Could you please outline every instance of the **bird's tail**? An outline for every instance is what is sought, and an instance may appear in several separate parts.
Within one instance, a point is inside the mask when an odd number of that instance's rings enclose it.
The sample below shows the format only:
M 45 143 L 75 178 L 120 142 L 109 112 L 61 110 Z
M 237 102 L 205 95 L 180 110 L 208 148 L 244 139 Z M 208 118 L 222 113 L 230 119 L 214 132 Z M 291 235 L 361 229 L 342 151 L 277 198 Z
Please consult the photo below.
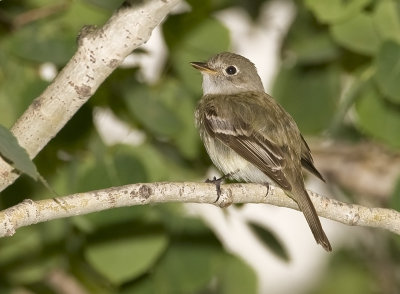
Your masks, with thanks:
M 299 190 L 301 191 L 293 191 L 293 198 L 297 203 L 300 209 L 303 213 L 312 232 L 317 243 L 321 245 L 326 251 L 332 251 L 332 248 L 328 239 L 322 227 L 318 216 L 309 196 L 305 188 Z

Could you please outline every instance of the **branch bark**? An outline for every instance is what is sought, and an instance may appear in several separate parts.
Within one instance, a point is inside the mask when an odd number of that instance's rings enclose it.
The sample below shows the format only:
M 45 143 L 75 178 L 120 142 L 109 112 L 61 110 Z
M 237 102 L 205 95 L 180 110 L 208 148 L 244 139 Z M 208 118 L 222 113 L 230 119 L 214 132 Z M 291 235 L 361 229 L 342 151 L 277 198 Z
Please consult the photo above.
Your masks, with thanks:
M 160 203 L 170 202 L 195 203 L 207 203 L 225 207 L 233 203 L 264 203 L 298 210 L 297 204 L 280 189 L 271 185 L 269 188 L 256 184 L 233 184 L 221 185 L 222 192 L 219 203 L 215 203 L 216 197 L 215 185 L 204 183 L 192 183 L 188 182 L 178 183 L 165 183 L 140 183 L 77 194 L 51 199 L 35 201 L 29 199 L 0 212 L 0 237 L 13 235 L 18 228 L 55 219 L 87 214 L 93 212 L 119 207 Z M 318 214 L 323 217 L 349 225 L 366 226 L 385 229 L 400 235 L 400 213 L 394 210 L 381 208 L 369 208 L 358 205 L 343 203 L 317 194 L 309 190 L 310 196 Z
M 56 78 L 39 97 L 34 100 L 30 106 L 14 125 L 11 130 L 21 146 L 27 150 L 30 158 L 34 158 L 40 151 L 58 132 L 76 112 L 95 92 L 101 84 L 118 66 L 128 54 L 148 40 L 153 30 L 180 0 L 149 0 L 145 1 L 135 1 L 139 4 L 130 4 L 127 0 L 120 9 L 116 11 L 106 24 L 102 28 L 87 27 L 82 30 L 78 41 L 78 47 L 75 54 Z M 19 175 L 11 166 L 0 157 L 0 192 L 15 181 Z

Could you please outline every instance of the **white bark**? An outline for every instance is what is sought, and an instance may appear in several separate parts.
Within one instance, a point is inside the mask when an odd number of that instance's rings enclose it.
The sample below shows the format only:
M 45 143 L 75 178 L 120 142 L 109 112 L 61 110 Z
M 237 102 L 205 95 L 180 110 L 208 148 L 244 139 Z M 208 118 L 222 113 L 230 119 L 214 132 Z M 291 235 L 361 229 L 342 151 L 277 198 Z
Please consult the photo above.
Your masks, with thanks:
M 216 204 L 216 192 L 215 185 L 203 183 L 141 183 L 70 195 L 53 199 L 48 199 L 36 201 L 28 200 L 0 212 L 0 237 L 13 235 L 18 228 L 50 220 L 86 214 L 93 212 L 119 207 L 160 203 L 171 202 L 178 202 L 207 203 L 214 204 L 224 207 L 233 203 L 262 203 L 291 208 L 298 209 L 297 204 L 292 200 L 280 189 L 273 186 L 267 187 L 255 184 L 234 184 L 222 185 L 222 194 L 220 200 Z M 400 235 L 400 213 L 394 210 L 381 208 L 369 208 L 358 205 L 348 204 L 324 197 L 309 190 L 310 196 L 319 215 L 323 217 L 349 225 L 366 226 L 385 229 Z
M 30 106 L 14 125 L 11 130 L 18 140 L 19 144 L 28 151 L 30 158 L 34 158 L 40 151 L 58 132 L 76 112 L 95 92 L 101 84 L 133 50 L 146 42 L 154 29 L 180 0 L 147 0 L 145 1 L 135 1 L 140 4 L 124 5 L 118 10 L 103 27 L 98 28 L 92 27 L 87 27 L 83 29 L 79 38 L 77 51 L 68 63 L 55 79 L 39 97 L 34 100 Z M 15 181 L 19 175 L 0 156 L 0 192 Z

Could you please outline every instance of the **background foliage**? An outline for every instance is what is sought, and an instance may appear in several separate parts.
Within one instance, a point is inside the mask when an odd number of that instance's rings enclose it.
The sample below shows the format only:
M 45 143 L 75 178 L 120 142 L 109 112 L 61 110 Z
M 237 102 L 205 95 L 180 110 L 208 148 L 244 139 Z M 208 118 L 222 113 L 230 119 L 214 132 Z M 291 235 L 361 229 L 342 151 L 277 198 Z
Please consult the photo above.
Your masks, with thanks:
M 138 74 L 138 68 L 117 69 L 97 92 L 35 160 L 39 171 L 59 194 L 68 194 L 136 182 L 202 180 L 210 164 L 193 124 L 193 112 L 201 93 L 201 76 L 188 65 L 188 61 L 203 60 L 216 53 L 230 48 L 230 32 L 213 15 L 220 10 L 235 6 L 242 7 L 255 22 L 265 1 L 190 0 L 191 12 L 169 16 L 161 29 L 170 53 L 159 81 L 151 85 L 144 83 Z M 257 293 L 256 275 L 244 262 L 224 251 L 218 240 L 200 220 L 186 216 L 180 205 L 165 205 L 123 208 L 22 228 L 14 237 L 0 239 L 0 292 L 7 293 L 20 287 L 35 293 L 56 293 L 46 278 L 52 270 L 60 268 L 77 278 L 91 293 Z M 397 151 L 400 147 L 400 6 L 397 0 L 329 0 L 304 0 L 295 2 L 297 13 L 283 44 L 281 51 L 283 61 L 274 85 L 273 94 L 294 117 L 303 133 L 316 136 L 324 135 L 337 140 L 362 141 L 371 139 Z M 75 52 L 77 34 L 83 25 L 104 23 L 122 1 L 84 0 L 77 1 L 22 0 L 0 2 L 0 124 L 9 128 L 48 83 L 39 76 L 39 68 L 43 62 L 53 62 L 60 70 Z M 400 243 L 399 238 L 375 231 L 380 244 L 359 243 L 356 250 L 339 250 L 333 253 L 328 272 L 314 293 L 393 293 L 400 281 L 398 272 Z M 123 121 L 146 134 L 145 142 L 137 146 L 121 145 L 105 146 L 93 124 L 93 111 L 96 106 L 110 107 Z M 38 183 L 23 175 L 16 183 L 1 193 L 0 208 L 4 209 L 27 198 L 36 199 L 53 196 Z M 254 231 L 282 258 L 290 263 L 290 258 L 273 235 L 256 226 Z M 46 16 L 28 22 L 30 16 L 43 7 L 50 11 Z M 399 203 L 395 198 L 386 205 Z

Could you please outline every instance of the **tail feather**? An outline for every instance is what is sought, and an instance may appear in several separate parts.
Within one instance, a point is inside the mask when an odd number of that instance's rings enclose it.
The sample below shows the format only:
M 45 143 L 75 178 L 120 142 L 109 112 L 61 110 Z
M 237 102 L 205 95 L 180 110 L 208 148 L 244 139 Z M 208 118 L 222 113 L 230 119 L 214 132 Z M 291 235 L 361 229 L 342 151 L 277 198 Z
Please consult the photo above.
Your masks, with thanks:
M 312 232 L 317 243 L 321 245 L 327 252 L 332 251 L 332 248 L 328 239 L 323 229 L 318 216 L 306 190 L 302 188 L 302 190 L 293 192 L 293 197 L 297 203 L 300 209 L 303 213 Z

